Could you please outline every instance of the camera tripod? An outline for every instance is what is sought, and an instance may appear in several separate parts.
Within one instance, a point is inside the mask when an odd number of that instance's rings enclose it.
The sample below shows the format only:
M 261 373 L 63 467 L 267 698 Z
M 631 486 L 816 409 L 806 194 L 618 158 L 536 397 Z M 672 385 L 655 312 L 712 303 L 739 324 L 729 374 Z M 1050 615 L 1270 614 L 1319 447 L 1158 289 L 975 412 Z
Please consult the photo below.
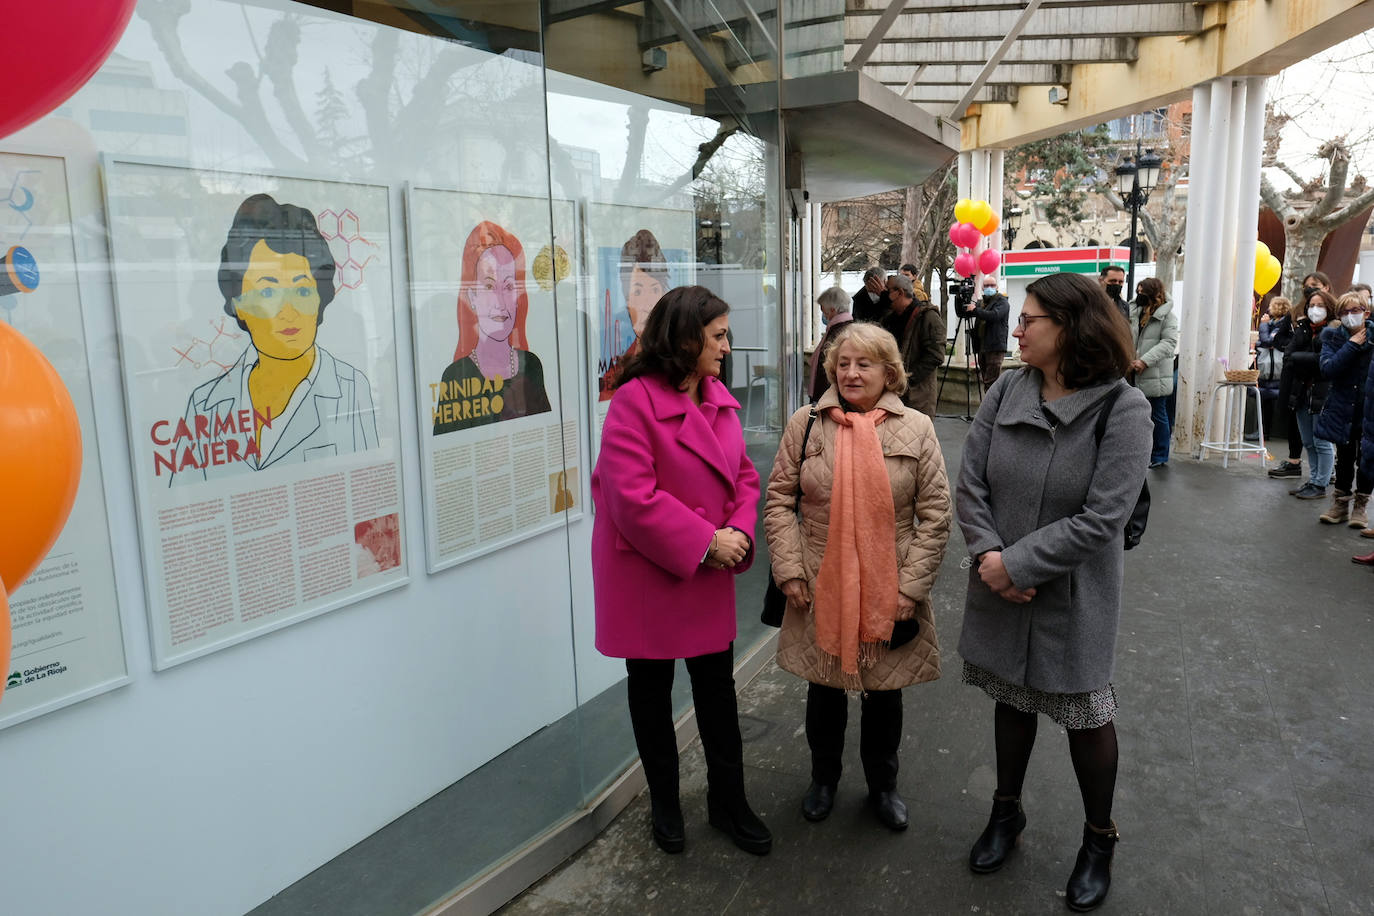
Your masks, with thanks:
M 951 348 L 941 373 L 936 402 L 938 418 L 957 418 L 971 423 L 973 419 L 972 394 L 975 384 L 979 393 L 980 404 L 984 392 L 980 368 L 975 366 L 972 332 L 976 318 L 961 311 L 969 304 L 956 300 L 955 308 L 959 310 L 959 326 L 963 333 L 966 374 L 965 383 L 966 405 L 964 414 L 939 414 L 938 409 L 954 354 L 954 348 Z

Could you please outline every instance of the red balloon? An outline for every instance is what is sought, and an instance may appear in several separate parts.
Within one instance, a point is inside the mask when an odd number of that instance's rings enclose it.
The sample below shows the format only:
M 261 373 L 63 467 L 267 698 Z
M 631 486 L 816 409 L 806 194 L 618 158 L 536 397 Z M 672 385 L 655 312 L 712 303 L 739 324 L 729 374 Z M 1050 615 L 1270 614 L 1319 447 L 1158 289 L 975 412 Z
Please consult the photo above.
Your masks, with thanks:
M 56 109 L 92 77 L 118 43 L 134 10 L 135 0 L 31 0 L 6 4 L 2 17 L 6 34 L 6 52 L 0 63 L 0 84 L 5 86 L 6 102 L 0 110 L 0 137 L 9 135 Z
M 962 247 L 961 242 L 963 237 L 962 232 L 962 224 L 956 222 L 951 224 L 948 231 L 948 235 L 951 242 L 955 247 Z
M 985 274 L 991 274 L 997 270 L 1001 260 L 1000 252 L 990 249 L 982 252 L 978 258 L 978 263 L 980 271 Z
M 54 368 L 36 347 L 11 326 L 0 321 L 0 582 L 11 595 L 32 574 L 59 536 L 74 503 L 81 469 L 81 432 L 72 399 Z
M 970 277 L 976 272 L 976 262 L 974 256 L 968 253 L 962 253 L 956 256 L 954 263 L 954 270 L 959 276 Z
M 982 239 L 982 235 L 974 225 L 970 223 L 965 223 L 960 225 L 961 240 L 958 247 L 972 249 L 977 247 L 980 243 Z

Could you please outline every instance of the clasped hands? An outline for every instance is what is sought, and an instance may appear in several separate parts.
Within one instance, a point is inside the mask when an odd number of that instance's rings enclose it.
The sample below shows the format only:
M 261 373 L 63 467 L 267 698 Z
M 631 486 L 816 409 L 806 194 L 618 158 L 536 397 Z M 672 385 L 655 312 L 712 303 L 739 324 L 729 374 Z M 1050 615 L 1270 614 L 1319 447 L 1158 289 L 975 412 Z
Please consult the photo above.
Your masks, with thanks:
M 1022 590 L 1014 586 L 1002 561 L 1002 551 L 988 551 L 978 558 L 977 570 L 981 580 L 997 595 L 1007 601 L 1020 604 L 1028 603 L 1036 594 L 1036 589 L 1032 587 Z
M 800 578 L 794 578 L 783 582 L 778 586 L 787 598 L 789 607 L 797 610 L 804 611 L 810 607 L 812 599 L 811 592 L 806 581 Z M 899 592 L 898 597 L 898 614 L 901 619 L 909 618 L 916 609 L 916 601 Z
M 719 569 L 727 569 L 735 567 L 746 557 L 751 546 L 749 538 L 742 532 L 734 528 L 720 528 L 714 534 L 704 562 L 709 567 Z

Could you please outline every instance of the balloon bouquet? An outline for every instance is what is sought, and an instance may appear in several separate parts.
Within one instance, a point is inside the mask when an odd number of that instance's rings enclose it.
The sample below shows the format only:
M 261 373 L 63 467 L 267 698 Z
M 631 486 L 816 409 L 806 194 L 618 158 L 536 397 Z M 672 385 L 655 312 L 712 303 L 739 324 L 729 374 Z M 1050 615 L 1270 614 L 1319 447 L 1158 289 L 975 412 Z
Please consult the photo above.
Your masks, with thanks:
M 1278 282 L 1282 273 L 1282 264 L 1277 257 L 1273 256 L 1265 243 L 1257 241 L 1254 274 L 1254 290 L 1261 296 L 1267 294 Z
M 57 539 L 73 507 L 81 469 L 81 432 L 72 400 L 55 369 L 32 343 L 7 324 L 0 323 L 0 698 L 7 679 L 12 642 L 8 597 L 33 573 Z M 0 137 L 8 136 L 60 106 L 98 70 L 118 42 L 132 15 L 135 0 L 45 0 L 41 2 L 7 4 L 4 17 L 7 33 L 16 36 L 0 66 L 8 103 L 0 111 Z
M 949 237 L 956 249 L 966 249 L 956 256 L 954 263 L 955 272 L 962 277 L 972 277 L 977 273 L 990 274 L 996 271 L 1001 261 L 1001 253 L 990 248 L 977 252 L 984 239 L 996 232 L 1000 224 L 1000 219 L 988 202 L 983 200 L 961 199 L 954 207 L 955 222 L 949 228 Z

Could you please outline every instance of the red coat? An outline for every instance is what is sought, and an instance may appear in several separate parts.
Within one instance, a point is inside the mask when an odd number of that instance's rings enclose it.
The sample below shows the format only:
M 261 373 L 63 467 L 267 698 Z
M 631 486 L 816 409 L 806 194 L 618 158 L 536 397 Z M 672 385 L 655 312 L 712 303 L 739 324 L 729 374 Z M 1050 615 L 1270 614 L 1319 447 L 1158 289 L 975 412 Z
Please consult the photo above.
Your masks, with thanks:
M 758 473 L 746 452 L 738 412 L 741 406 L 717 378 L 704 380 L 702 407 L 659 377 L 639 377 L 617 388 L 604 423 L 600 454 L 591 479 L 595 513 L 592 548 L 597 650 L 612 658 L 686 658 L 725 650 L 736 636 L 734 574 L 749 568 L 753 551 L 734 570 L 719 570 L 700 565 L 717 527 L 737 527 L 753 539 L 760 492 Z

